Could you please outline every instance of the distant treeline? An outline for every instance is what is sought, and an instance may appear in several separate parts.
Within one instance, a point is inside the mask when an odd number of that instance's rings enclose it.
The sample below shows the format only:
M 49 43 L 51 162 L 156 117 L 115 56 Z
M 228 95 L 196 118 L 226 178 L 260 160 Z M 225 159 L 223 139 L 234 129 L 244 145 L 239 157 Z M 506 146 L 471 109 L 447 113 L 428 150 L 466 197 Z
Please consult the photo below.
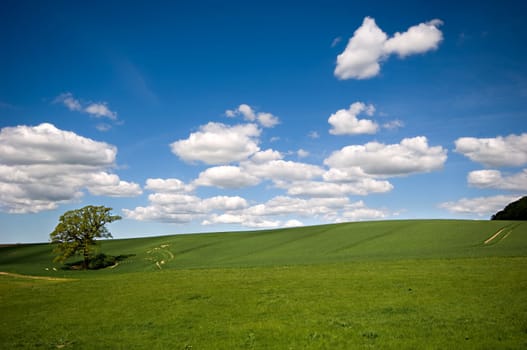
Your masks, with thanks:
M 520 199 L 507 205 L 504 209 L 498 212 L 491 217 L 491 220 L 527 220 L 527 196 L 525 196 Z

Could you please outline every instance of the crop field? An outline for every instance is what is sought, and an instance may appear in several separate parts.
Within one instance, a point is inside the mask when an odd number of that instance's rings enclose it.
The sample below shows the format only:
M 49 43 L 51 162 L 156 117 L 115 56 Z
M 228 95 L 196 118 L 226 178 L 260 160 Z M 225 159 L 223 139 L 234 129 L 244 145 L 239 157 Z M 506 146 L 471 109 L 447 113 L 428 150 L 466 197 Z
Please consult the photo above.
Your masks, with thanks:
M 98 271 L 70 271 L 52 263 L 51 246 L 47 244 L 6 246 L 0 248 L 0 345 L 6 349 L 349 349 L 359 348 L 402 349 L 527 349 L 527 222 L 431 220 L 350 223 L 264 231 L 220 233 L 102 241 L 101 252 L 123 257 L 116 265 Z

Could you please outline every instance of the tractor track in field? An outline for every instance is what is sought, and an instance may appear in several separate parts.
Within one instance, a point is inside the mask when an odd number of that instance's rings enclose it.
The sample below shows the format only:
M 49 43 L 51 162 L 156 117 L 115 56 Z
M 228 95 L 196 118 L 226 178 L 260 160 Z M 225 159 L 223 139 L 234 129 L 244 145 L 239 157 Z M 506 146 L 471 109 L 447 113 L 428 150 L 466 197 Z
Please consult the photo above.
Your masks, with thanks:
M 497 238 L 502 231 L 506 229 L 505 228 L 501 228 L 503 229 L 498 230 L 495 234 L 486 240 L 485 239 L 484 244 L 488 244 L 492 242 L 495 238 Z
M 506 233 L 496 242 L 500 242 L 507 238 L 518 225 L 509 225 L 504 227 L 499 230 L 489 238 L 488 239 L 484 241 L 484 245 L 490 244 L 492 242 L 497 238 L 500 237 L 500 234 L 505 231 Z
M 54 277 L 40 276 L 26 275 L 14 273 L 0 271 L 0 276 L 4 276 L 20 278 L 31 279 L 36 280 L 57 281 L 71 281 L 75 279 L 68 278 Z

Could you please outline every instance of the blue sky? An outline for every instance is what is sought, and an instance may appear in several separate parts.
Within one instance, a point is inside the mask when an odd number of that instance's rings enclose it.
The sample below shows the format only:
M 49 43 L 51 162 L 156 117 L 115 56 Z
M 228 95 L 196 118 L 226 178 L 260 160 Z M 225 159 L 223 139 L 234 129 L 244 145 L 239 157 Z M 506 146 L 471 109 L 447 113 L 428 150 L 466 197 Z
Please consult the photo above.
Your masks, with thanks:
M 362 220 L 429 218 L 484 219 L 527 192 L 527 31 L 523 23 L 527 7 L 523 1 L 391 2 L 322 1 L 318 2 L 213 2 L 3 1 L 0 7 L 0 242 L 45 242 L 64 211 L 90 204 L 109 206 L 124 219 L 109 226 L 115 238 L 195 232 L 243 230 Z

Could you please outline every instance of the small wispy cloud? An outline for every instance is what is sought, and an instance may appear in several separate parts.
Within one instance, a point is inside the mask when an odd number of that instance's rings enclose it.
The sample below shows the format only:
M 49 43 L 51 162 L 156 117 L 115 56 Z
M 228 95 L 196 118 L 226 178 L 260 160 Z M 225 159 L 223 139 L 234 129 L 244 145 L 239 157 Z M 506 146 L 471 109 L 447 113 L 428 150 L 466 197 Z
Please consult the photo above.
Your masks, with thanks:
M 0 102 L 0 109 L 16 109 L 16 107 L 15 106 L 5 102 L 1 101 Z
M 389 130 L 394 130 L 404 127 L 404 122 L 400 120 L 393 120 L 383 124 L 382 127 Z
M 111 110 L 106 102 L 94 102 L 82 103 L 80 99 L 75 98 L 71 92 L 65 92 L 57 96 L 53 101 L 53 103 L 62 104 L 71 111 L 74 111 L 88 114 L 93 117 L 98 118 L 107 118 L 111 120 L 116 123 L 118 122 L 117 117 L 117 112 Z M 105 123 L 100 123 L 95 127 L 100 131 L 107 131 L 111 129 L 112 125 Z
M 117 113 L 110 110 L 107 105 L 106 103 L 92 103 L 84 109 L 85 112 L 92 115 L 96 117 L 106 117 L 112 120 L 116 120 L 117 118 Z
M 69 110 L 74 111 L 81 111 L 82 109 L 81 105 L 79 101 L 73 97 L 72 93 L 68 92 L 61 94 L 54 99 L 54 103 L 61 103 L 65 105 Z
M 339 37 L 334 38 L 332 42 L 331 47 L 335 47 L 336 46 L 342 41 L 342 37 L 339 36 Z
M 320 136 L 318 132 L 316 131 L 311 131 L 310 133 L 309 131 L 308 137 L 312 139 L 316 139 L 320 138 Z
M 299 158 L 303 158 L 308 157 L 310 153 L 307 151 L 303 149 L 299 149 L 297 152 L 297 154 Z
M 280 123 L 279 118 L 270 113 L 264 112 L 257 112 L 250 106 L 246 104 L 240 104 L 236 109 L 230 110 L 230 109 L 225 111 L 225 115 L 230 118 L 233 118 L 239 115 L 243 116 L 246 121 L 257 122 L 262 126 L 266 128 L 271 128 L 275 126 Z

